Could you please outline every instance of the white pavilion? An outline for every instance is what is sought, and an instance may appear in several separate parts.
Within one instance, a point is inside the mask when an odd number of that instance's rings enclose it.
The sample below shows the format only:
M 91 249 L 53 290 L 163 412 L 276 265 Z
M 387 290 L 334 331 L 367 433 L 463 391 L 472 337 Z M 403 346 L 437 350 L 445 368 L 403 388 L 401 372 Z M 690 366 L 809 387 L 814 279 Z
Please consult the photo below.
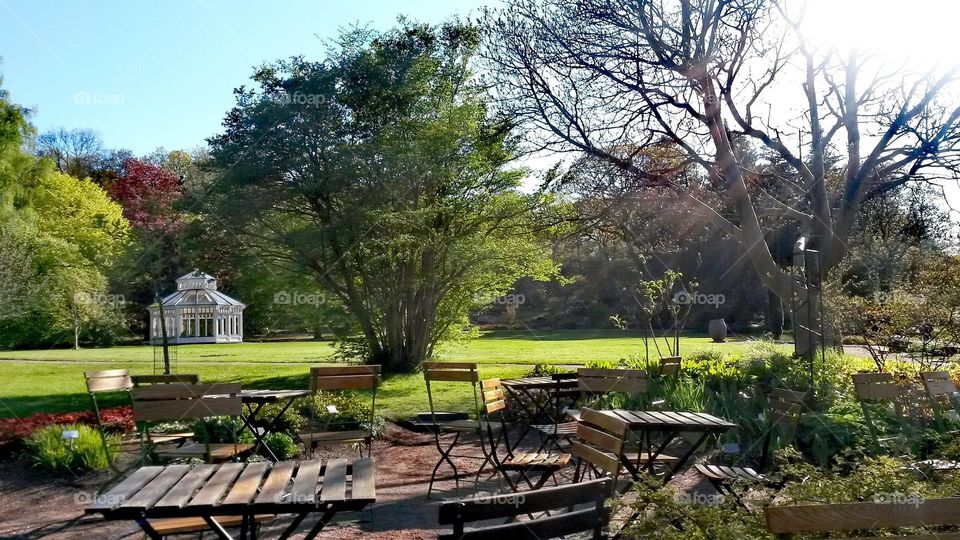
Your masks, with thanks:
M 198 270 L 194 270 L 176 280 L 177 291 L 161 299 L 169 344 L 216 343 L 238 343 L 243 341 L 243 311 L 246 305 L 218 291 L 216 278 Z M 157 344 L 162 343 L 163 331 L 159 315 L 160 306 L 155 303 L 149 307 L 151 343 Z

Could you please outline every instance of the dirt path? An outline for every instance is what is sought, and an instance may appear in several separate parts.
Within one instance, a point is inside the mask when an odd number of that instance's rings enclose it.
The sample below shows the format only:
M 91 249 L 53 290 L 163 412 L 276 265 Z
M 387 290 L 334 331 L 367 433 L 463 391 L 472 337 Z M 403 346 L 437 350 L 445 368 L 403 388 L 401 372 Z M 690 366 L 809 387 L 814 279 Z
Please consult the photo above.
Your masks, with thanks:
M 377 442 L 374 451 L 377 468 L 377 502 L 371 510 L 341 515 L 320 534 L 320 538 L 344 540 L 358 538 L 414 540 L 435 538 L 441 530 L 437 524 L 438 507 L 442 499 L 468 497 L 478 493 L 472 481 L 462 482 L 459 491 L 449 478 L 450 470 L 440 469 L 447 479 L 437 482 L 433 499 L 426 499 L 427 481 L 438 456 L 432 436 L 412 433 L 389 423 L 385 433 Z M 134 522 L 108 522 L 97 516 L 85 516 L 82 509 L 106 475 L 91 475 L 71 481 L 33 470 L 26 464 L 8 457 L 0 460 L 0 539 L 50 539 L 91 538 L 110 540 L 143 538 L 140 528 Z M 462 470 L 474 474 L 481 461 L 479 448 L 475 442 L 468 442 L 455 460 Z M 683 490 L 707 489 L 696 475 L 688 472 L 672 482 Z M 291 521 L 287 515 L 263 527 L 262 537 L 276 537 Z M 331 447 L 317 457 L 350 456 L 355 450 L 343 447 Z M 495 480 L 486 480 L 479 485 L 479 493 L 491 493 L 499 487 Z M 299 530 L 307 531 L 316 518 L 308 518 Z M 172 538 L 197 538 L 193 535 Z M 564 476 L 561 483 L 570 481 Z M 305 533 L 293 537 L 303 538 Z

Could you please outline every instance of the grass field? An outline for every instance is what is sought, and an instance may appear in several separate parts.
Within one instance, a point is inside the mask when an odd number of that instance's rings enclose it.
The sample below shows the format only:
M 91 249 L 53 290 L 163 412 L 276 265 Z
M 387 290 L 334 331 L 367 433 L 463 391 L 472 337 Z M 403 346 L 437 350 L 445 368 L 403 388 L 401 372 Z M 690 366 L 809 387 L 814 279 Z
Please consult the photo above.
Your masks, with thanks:
M 87 409 L 89 404 L 81 371 L 125 367 L 133 373 L 152 373 L 154 348 L 146 346 L 127 346 L 103 349 L 0 351 L 0 417 L 26 416 L 35 412 L 61 412 Z M 445 346 L 437 355 L 445 361 L 473 361 L 481 364 L 480 377 L 516 377 L 528 371 L 537 363 L 572 365 L 597 360 L 615 360 L 643 351 L 641 338 L 619 331 L 570 331 L 537 332 L 507 331 L 484 332 L 479 338 Z M 308 364 L 336 362 L 330 342 L 251 342 L 242 344 L 182 346 L 178 348 L 175 372 L 198 373 L 203 382 L 238 382 L 249 388 L 306 388 Z M 389 418 L 403 418 L 428 408 L 422 376 L 416 374 L 387 377 L 378 395 L 378 411 Z M 732 352 L 744 350 L 749 344 L 742 340 L 715 345 L 705 336 L 686 336 L 681 338 L 681 354 L 711 348 Z M 465 396 L 457 385 L 438 388 L 438 407 L 457 408 Z

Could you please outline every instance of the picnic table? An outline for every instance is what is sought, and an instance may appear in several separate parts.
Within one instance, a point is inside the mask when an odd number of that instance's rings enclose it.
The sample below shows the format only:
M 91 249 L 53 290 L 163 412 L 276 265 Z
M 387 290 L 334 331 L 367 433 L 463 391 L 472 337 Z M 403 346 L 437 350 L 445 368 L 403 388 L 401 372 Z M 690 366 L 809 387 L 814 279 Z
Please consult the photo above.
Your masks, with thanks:
M 548 376 L 535 376 L 512 379 L 501 380 L 501 385 L 515 400 L 519 409 L 528 417 L 529 421 L 524 423 L 524 427 L 520 435 L 515 439 L 512 450 L 521 442 L 537 421 L 545 420 L 554 423 L 558 420 L 554 417 L 562 412 L 551 410 L 555 404 L 550 400 L 550 392 L 557 390 L 575 390 L 579 387 L 577 377 L 559 378 Z
M 622 461 L 635 480 L 639 480 L 639 472 L 645 468 L 652 475 L 654 465 L 657 459 L 670 443 L 683 433 L 699 433 L 700 435 L 685 454 L 674 461 L 663 479 L 664 484 L 681 469 L 700 445 L 711 435 L 719 435 L 737 426 L 720 418 L 704 413 L 664 411 L 633 411 L 617 409 L 602 412 L 626 421 L 629 425 L 632 432 L 640 434 L 640 441 L 647 441 L 647 453 L 639 452 L 636 464 L 626 459 Z M 652 443 L 653 434 L 663 435 L 663 441 L 654 449 Z
M 277 424 L 284 414 L 297 399 L 313 394 L 312 390 L 241 390 L 240 396 L 241 401 L 246 407 L 246 414 L 240 415 L 244 425 L 237 432 L 238 437 L 245 429 L 249 428 L 257 442 L 254 451 L 261 446 L 265 449 L 274 462 L 279 460 L 263 439 L 263 435 L 275 431 Z M 278 402 L 285 402 L 282 408 L 269 422 L 267 427 L 261 432 L 253 426 L 261 410 L 265 405 Z
M 222 540 L 232 538 L 218 521 L 218 517 L 241 516 L 241 538 L 256 534 L 255 516 L 266 514 L 296 514 L 294 520 L 278 538 L 287 539 L 310 513 L 322 512 L 321 517 L 305 538 L 314 538 L 338 511 L 358 511 L 375 501 L 374 463 L 371 458 L 359 458 L 351 460 L 344 459 L 241 463 L 205 464 L 192 467 L 188 465 L 149 466 L 138 469 L 111 490 L 97 496 L 95 502 L 84 509 L 87 514 L 98 513 L 110 520 L 135 520 L 150 539 L 161 538 L 148 519 L 201 517 Z

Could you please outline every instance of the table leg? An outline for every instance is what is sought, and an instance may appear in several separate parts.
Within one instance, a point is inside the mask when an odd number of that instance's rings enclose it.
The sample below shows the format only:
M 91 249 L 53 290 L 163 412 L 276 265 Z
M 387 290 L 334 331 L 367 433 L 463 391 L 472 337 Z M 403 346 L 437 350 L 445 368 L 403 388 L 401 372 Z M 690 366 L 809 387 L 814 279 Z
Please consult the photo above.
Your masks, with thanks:
M 315 538 L 324 527 L 334 516 L 337 512 L 332 508 L 328 508 L 307 535 L 305 540 L 311 540 Z
M 142 516 L 136 520 L 136 521 L 141 528 L 148 537 L 152 540 L 162 540 L 162 536 L 156 531 L 145 517 Z
M 281 534 L 277 540 L 285 540 L 291 536 L 296 530 L 300 523 L 304 520 L 308 513 L 302 513 L 297 515 L 288 527 Z
M 259 406 L 255 409 L 248 408 L 248 416 L 241 415 L 244 425 L 250 429 L 255 439 L 256 443 L 253 449 L 254 454 L 261 446 L 267 451 L 272 461 L 276 462 L 280 461 L 270 448 L 269 446 L 265 444 L 263 437 L 253 425 L 257 415 L 264 404 L 259 404 Z
M 711 433 L 710 431 L 705 431 L 682 457 L 677 461 L 676 465 L 669 470 L 664 479 L 664 483 L 667 483 L 685 464 L 693 454 L 703 443 Z
M 233 540 L 233 537 L 211 516 L 203 516 L 203 518 L 211 529 L 216 533 L 221 540 Z

